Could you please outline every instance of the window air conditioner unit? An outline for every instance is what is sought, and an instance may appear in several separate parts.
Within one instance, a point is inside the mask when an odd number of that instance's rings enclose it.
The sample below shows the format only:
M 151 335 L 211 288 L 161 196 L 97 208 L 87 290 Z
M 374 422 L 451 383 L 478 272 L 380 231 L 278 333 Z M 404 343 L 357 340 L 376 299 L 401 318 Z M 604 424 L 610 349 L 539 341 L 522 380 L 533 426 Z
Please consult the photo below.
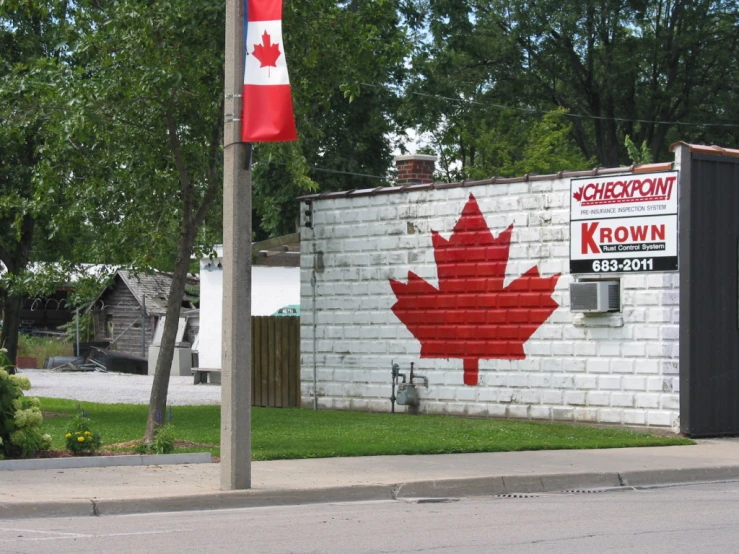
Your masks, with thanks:
M 571 312 L 590 313 L 600 313 L 620 311 L 620 281 L 586 281 L 584 282 L 575 282 L 570 284 L 570 298 Z

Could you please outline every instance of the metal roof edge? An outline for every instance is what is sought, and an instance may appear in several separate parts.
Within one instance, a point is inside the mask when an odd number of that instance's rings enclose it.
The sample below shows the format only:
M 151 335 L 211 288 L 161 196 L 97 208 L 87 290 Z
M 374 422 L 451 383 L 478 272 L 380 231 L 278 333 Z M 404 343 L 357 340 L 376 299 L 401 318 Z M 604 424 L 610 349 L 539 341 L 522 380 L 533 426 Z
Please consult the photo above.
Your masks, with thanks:
M 662 162 L 664 163 L 643 164 L 612 168 L 595 168 L 591 170 L 569 171 L 561 171 L 557 173 L 540 175 L 530 174 L 518 177 L 494 177 L 482 180 L 453 182 L 452 183 L 438 182 L 423 184 L 414 184 L 398 186 L 380 187 L 369 189 L 329 192 L 300 196 L 296 200 L 303 202 L 310 202 L 317 200 L 355 197 L 416 191 L 481 186 L 495 184 L 508 184 L 524 182 L 596 176 L 629 173 L 643 173 L 670 170 L 673 166 L 673 162 Z
M 670 145 L 669 149 L 672 153 L 679 146 L 687 146 L 691 152 L 693 152 L 723 156 L 734 157 L 739 157 L 739 149 L 724 148 L 714 145 L 703 145 L 693 144 L 682 141 L 678 141 Z

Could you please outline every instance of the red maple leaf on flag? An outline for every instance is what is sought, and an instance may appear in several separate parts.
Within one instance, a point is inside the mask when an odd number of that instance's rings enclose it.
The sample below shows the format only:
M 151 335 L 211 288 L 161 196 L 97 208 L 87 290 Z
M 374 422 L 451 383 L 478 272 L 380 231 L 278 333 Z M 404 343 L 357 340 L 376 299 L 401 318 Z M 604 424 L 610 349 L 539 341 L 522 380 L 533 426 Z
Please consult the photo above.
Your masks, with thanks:
M 254 48 L 253 55 L 260 61 L 260 67 L 277 67 L 276 62 L 281 54 L 278 43 L 272 44 L 271 41 L 271 37 L 265 30 L 262 36 L 262 44 L 254 44 Z
M 561 274 L 543 278 L 535 265 L 504 288 L 513 224 L 494 239 L 474 197 L 470 196 L 448 241 L 435 231 L 431 231 L 439 285 L 438 289 L 410 271 L 407 284 L 394 280 L 389 281 L 398 301 L 391 307 L 395 314 L 421 344 L 421 358 L 463 358 L 464 384 L 477 385 L 479 359 L 525 359 L 523 345 L 559 306 L 550 296 Z
M 574 192 L 573 195 L 574 199 L 580 202 L 582 198 L 583 190 L 584 187 L 581 186 L 578 190 L 579 191 Z

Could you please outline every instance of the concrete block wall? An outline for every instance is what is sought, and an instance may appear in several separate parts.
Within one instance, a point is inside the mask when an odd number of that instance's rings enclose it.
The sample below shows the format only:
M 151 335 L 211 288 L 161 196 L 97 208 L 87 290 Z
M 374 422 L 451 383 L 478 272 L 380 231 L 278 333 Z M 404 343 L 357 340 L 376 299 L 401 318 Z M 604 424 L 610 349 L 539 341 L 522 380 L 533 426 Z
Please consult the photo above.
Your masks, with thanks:
M 678 429 L 679 412 L 678 342 L 679 300 L 678 273 L 608 274 L 621 279 L 621 312 L 595 315 L 572 314 L 569 309 L 569 285 L 575 278 L 569 274 L 569 178 L 536 181 L 323 198 L 312 199 L 312 228 L 301 226 L 301 392 L 305 405 L 312 405 L 315 391 L 319 407 L 390 412 L 391 363 L 398 363 L 405 372 L 413 361 L 417 372 L 429 378 L 429 387 L 421 389 L 421 412 L 573 422 L 608 423 Z M 551 297 L 560 305 L 524 345 L 525 359 L 480 359 L 477 386 L 464 385 L 462 359 L 420 358 L 421 344 L 391 310 L 397 300 L 389 280 L 407 283 L 409 270 L 438 288 L 432 230 L 448 240 L 472 193 L 490 230 L 496 238 L 513 223 L 504 287 L 536 265 L 543 278 L 561 274 Z

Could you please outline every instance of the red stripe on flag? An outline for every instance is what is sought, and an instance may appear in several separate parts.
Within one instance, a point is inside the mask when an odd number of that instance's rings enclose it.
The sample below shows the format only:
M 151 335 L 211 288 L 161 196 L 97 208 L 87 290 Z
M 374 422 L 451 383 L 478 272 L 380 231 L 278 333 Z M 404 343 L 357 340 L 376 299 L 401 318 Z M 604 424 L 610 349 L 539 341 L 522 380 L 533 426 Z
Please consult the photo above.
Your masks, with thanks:
M 292 141 L 297 139 L 290 85 L 244 85 L 243 99 L 242 142 L 271 142 Z
M 282 20 L 282 0 L 248 0 L 248 6 L 247 17 L 249 22 L 263 21 Z

